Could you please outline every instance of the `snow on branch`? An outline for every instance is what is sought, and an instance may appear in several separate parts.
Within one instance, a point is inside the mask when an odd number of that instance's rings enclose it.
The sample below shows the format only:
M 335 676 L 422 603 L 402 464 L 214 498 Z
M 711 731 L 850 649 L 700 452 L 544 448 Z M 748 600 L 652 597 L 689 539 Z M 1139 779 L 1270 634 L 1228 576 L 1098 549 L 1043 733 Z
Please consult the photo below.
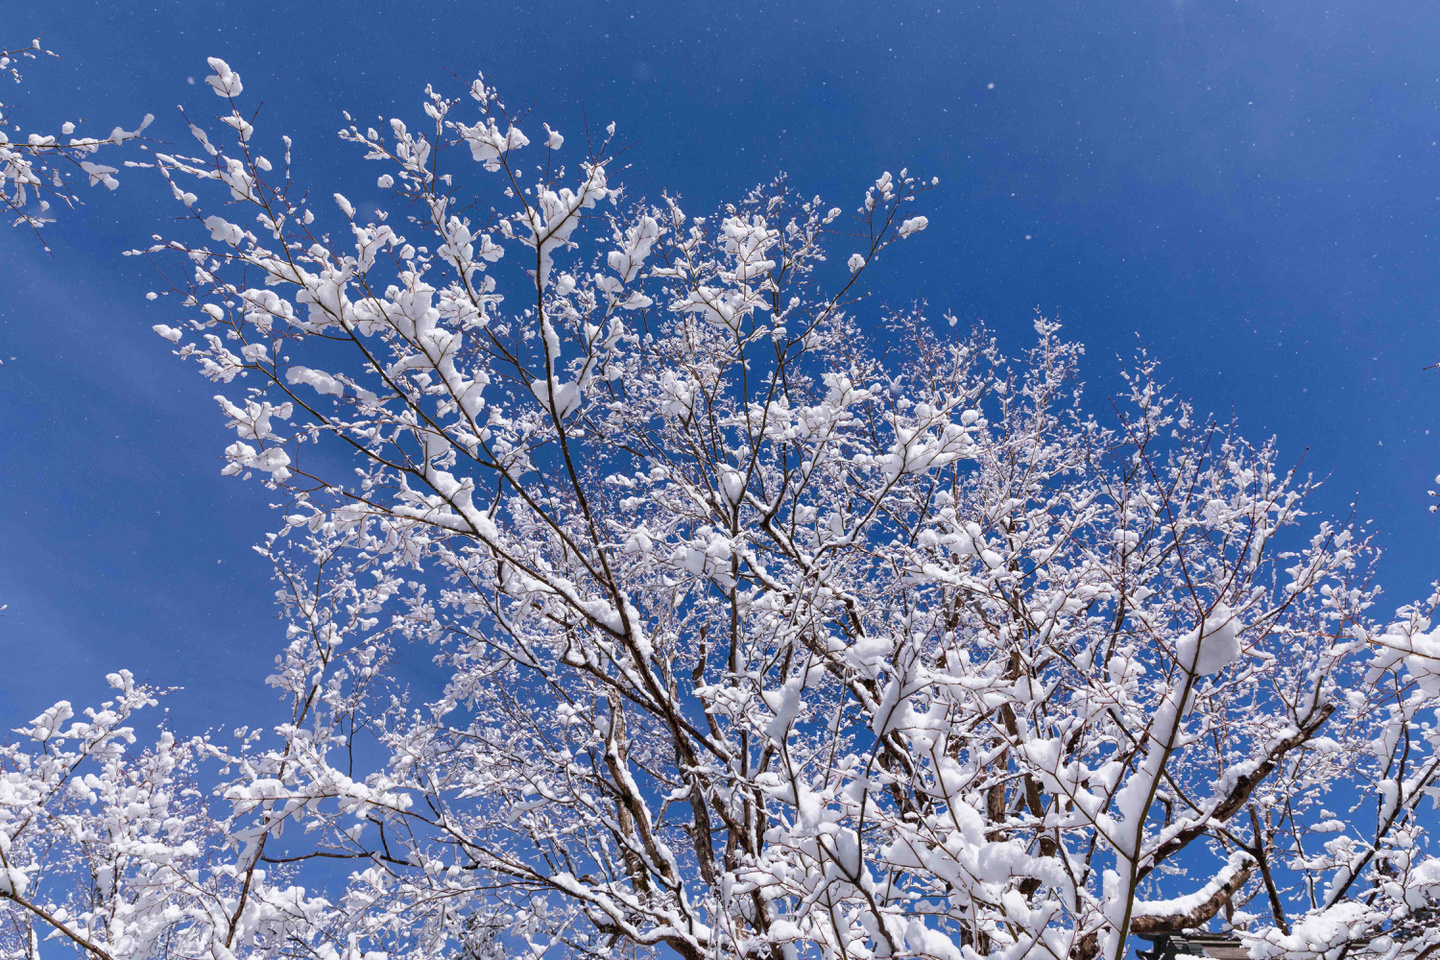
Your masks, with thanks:
M 16 121 L 14 102 L 0 101 L 0 156 L 0 204 L 13 215 L 13 225 L 25 225 L 38 233 L 41 226 L 55 221 L 54 204 L 59 203 L 72 207 L 80 201 L 69 183 L 77 172 L 92 186 L 103 185 L 108 191 L 118 188 L 117 168 L 88 159 L 104 148 L 116 146 L 139 137 L 154 119 L 148 113 L 133 131 L 116 126 L 106 137 L 75 136 L 76 122 L 61 123 L 58 133 L 21 133 Z M 20 64 L 22 60 L 57 56 L 37 39 L 26 45 L 0 51 L 0 76 L 7 75 L 17 84 L 21 82 Z
M 53 933 L 106 960 L 144 957 L 639 957 L 883 960 L 1122 960 L 1129 937 L 1227 921 L 1256 957 L 1332 959 L 1358 943 L 1428 950 L 1440 873 L 1427 845 L 1439 778 L 1432 600 L 1377 620 L 1368 534 L 1312 513 L 1313 480 L 1166 390 L 1156 362 L 1142 353 L 1096 405 L 1083 394 L 1080 346 L 1039 316 L 1028 350 L 1006 357 L 990 335 L 867 298 L 889 262 L 948 229 L 916 212 L 934 181 L 885 171 L 844 211 L 777 179 L 701 216 L 672 197 L 632 204 L 618 186 L 614 128 L 557 132 L 513 113 L 482 77 L 454 98 L 427 87 L 416 118 L 346 126 L 356 170 L 328 184 L 293 166 L 290 140 L 256 128 L 237 71 L 217 59 L 209 85 L 231 112 L 155 163 L 181 224 L 143 253 L 181 267 L 155 304 L 154 333 L 214 387 L 218 470 L 268 485 L 280 507 L 260 550 L 274 563 L 286 628 L 270 683 L 287 707 L 238 733 L 69 759 L 68 706 L 36 719 L 6 754 L 0 814 L 5 893 L 25 911 L 0 915 L 6 957 Z M 1184 873 L 1224 861 L 1203 884 Z M 521 128 L 547 135 L 539 155 Z

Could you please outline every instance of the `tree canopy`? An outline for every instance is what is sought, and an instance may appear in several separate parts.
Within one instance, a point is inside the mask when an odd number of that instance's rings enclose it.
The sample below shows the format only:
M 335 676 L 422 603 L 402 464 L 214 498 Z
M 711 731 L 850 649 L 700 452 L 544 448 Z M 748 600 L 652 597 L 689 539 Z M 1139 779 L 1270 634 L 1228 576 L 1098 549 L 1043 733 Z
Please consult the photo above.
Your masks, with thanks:
M 212 383 L 229 430 L 224 471 L 271 486 L 283 518 L 260 548 L 274 562 L 288 630 L 270 682 L 289 708 L 228 738 L 165 735 L 137 749 L 133 715 L 158 693 L 117 672 L 115 699 L 77 719 L 66 702 L 37 717 L 0 756 L 0 951 L 31 958 L 50 937 L 101 960 L 159 957 L 596 956 L 764 957 L 1122 960 L 1129 938 L 1228 922 L 1255 959 L 1422 955 L 1440 946 L 1440 932 L 1415 920 L 1440 900 L 1440 861 L 1427 846 L 1439 774 L 1440 635 L 1430 632 L 1435 598 L 1378 620 L 1364 529 L 1306 512 L 1315 482 L 1168 392 L 1154 360 L 1139 354 L 1100 416 L 1081 395 L 1082 348 L 1038 315 L 1031 349 L 1012 359 L 983 331 L 866 298 L 871 272 L 921 242 L 924 178 L 884 172 L 849 211 L 775 181 L 704 217 L 669 196 L 632 202 L 613 181 L 616 130 L 562 133 L 512 115 L 482 77 L 459 99 L 427 89 L 421 122 L 341 131 L 373 173 L 321 190 L 291 168 L 290 143 L 258 135 L 237 72 L 215 59 L 208 82 L 228 110 L 213 130 L 191 123 L 198 153 L 153 152 L 185 222 L 145 251 L 171 279 L 155 331 Z

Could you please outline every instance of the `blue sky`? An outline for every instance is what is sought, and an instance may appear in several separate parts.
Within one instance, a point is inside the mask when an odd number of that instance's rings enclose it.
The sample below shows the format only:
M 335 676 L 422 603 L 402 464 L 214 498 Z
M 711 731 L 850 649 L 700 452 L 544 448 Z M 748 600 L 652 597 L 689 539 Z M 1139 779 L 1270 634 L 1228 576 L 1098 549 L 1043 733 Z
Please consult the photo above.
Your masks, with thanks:
M 568 134 L 584 115 L 638 140 L 620 177 L 632 196 L 676 192 L 698 213 L 784 171 L 798 188 L 849 208 L 881 170 L 906 167 L 942 182 L 923 202 L 932 227 L 883 272 L 881 297 L 985 321 L 1011 351 L 1025 346 L 1037 305 L 1087 344 L 1090 403 L 1101 413 L 1122 359 L 1143 343 L 1199 409 L 1235 417 L 1252 440 L 1277 434 L 1285 459 L 1331 479 L 1316 508 L 1375 520 L 1388 606 L 1423 596 L 1440 569 L 1440 520 L 1426 511 L 1440 460 L 1439 358 L 1440 18 L 1420 2 L 855 3 L 188 3 L 126 4 L 59 1 L 6 11 L 0 42 L 23 43 L 38 33 L 66 59 L 31 64 L 24 88 L 5 91 L 27 131 L 85 117 L 101 132 L 155 113 L 154 138 L 186 140 L 175 103 L 205 117 L 220 104 L 203 85 L 206 56 L 221 56 L 244 76 L 248 104 L 263 103 L 258 137 L 295 136 L 298 177 L 322 193 L 373 184 L 373 173 L 335 135 L 347 107 L 358 116 L 418 116 L 421 91 L 484 71 L 508 99 Z M 279 640 L 266 564 L 249 550 L 273 521 L 264 489 L 219 476 L 226 435 L 209 386 L 172 356 L 149 327 L 176 319 L 171 305 L 142 296 L 160 282 L 147 261 L 118 255 L 168 229 L 169 199 L 154 180 L 132 170 L 114 195 L 85 192 L 86 206 L 48 230 L 53 258 L 23 231 L 0 230 L 0 603 L 0 710 L 9 728 L 61 697 L 87 702 L 103 691 L 102 674 L 121 665 L 177 692 L 168 703 L 184 730 L 251 720 Z

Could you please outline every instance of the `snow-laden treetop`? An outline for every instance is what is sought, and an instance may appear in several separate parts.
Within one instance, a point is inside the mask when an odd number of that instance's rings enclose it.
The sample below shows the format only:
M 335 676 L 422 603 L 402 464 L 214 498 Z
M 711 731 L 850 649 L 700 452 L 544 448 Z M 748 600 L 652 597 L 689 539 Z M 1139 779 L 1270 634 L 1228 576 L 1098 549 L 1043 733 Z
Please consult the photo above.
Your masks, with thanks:
M 1428 848 L 1436 789 L 1440 648 L 1427 605 L 1376 623 L 1366 535 L 1304 511 L 1313 483 L 1168 393 L 1142 354 L 1097 418 L 1080 403 L 1079 348 L 1041 317 L 1029 352 L 1007 360 L 983 331 L 956 332 L 915 310 L 883 310 L 861 292 L 877 264 L 907 254 L 928 221 L 914 209 L 927 181 L 885 172 L 848 212 L 773 183 L 704 218 L 672 198 L 630 203 L 612 180 L 614 128 L 562 132 L 511 115 L 483 78 L 458 100 L 427 89 L 423 120 L 341 130 L 375 172 L 322 188 L 291 169 L 290 148 L 256 132 L 238 73 L 216 59 L 208 83 L 228 109 L 214 129 L 191 124 L 199 155 L 154 154 L 187 223 L 146 250 L 174 279 L 158 334 L 214 384 L 231 440 L 223 470 L 270 485 L 284 517 L 262 549 L 275 563 L 289 629 L 271 682 L 291 709 L 228 738 L 176 739 L 137 751 L 130 717 L 155 694 L 117 673 L 117 699 L 77 722 L 68 703 L 39 716 L 0 757 L 0 941 L 6 956 L 33 957 L 50 937 L 103 960 L 173 957 L 577 956 L 767 957 L 1122 960 L 1128 936 L 1230 922 L 1255 958 L 1337 958 L 1359 942 L 1387 958 L 1433 950 L 1440 933 L 1415 919 L 1440 896 L 1440 863 Z

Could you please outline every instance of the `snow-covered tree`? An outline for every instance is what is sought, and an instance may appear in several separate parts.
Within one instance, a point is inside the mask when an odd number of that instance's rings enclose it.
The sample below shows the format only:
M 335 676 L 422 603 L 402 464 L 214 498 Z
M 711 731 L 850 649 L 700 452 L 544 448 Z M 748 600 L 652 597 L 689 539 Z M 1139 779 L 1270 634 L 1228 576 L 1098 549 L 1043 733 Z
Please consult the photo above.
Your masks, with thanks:
M 76 124 L 68 121 L 61 125 L 59 133 L 23 133 L 14 114 L 16 105 L 0 98 L 0 202 L 12 216 L 14 225 L 23 225 L 37 231 L 45 224 L 54 221 L 54 203 L 72 206 L 79 201 L 72 189 L 72 178 L 77 172 L 92 186 L 103 184 L 107 189 L 116 190 L 118 168 L 94 162 L 90 158 L 104 148 L 137 138 L 153 120 L 148 114 L 136 130 L 127 131 L 117 126 L 104 138 L 74 136 Z M 7 78 L 17 84 L 21 82 L 20 64 L 21 60 L 56 55 L 36 39 L 26 46 L 0 51 L 0 79 Z
M 230 145 L 193 125 L 203 155 L 155 157 L 196 231 L 145 252 L 181 262 L 172 291 L 185 311 L 154 329 L 211 380 L 230 429 L 224 471 L 266 482 L 281 500 L 282 527 L 265 540 L 290 628 L 271 683 L 291 705 L 284 722 L 130 755 L 126 715 L 153 695 L 119 674 L 120 702 L 67 729 L 68 704 L 37 718 L 5 756 L 0 802 L 4 955 L 36 957 L 47 935 L 99 957 L 653 956 L 1121 960 L 1130 937 L 1229 922 L 1256 957 L 1421 956 L 1440 944 L 1424 913 L 1440 902 L 1440 866 L 1427 831 L 1439 776 L 1440 632 L 1430 629 L 1435 600 L 1377 624 L 1364 529 L 1307 514 L 1313 482 L 1281 467 L 1274 444 L 1255 445 L 1171 397 L 1142 354 L 1098 417 L 1085 412 L 1077 370 L 1083 351 L 1040 317 L 1028 352 L 1008 360 L 991 338 L 865 300 L 861 283 L 928 223 L 914 208 L 928 182 L 886 172 L 848 214 L 776 182 L 705 218 L 670 197 L 629 203 L 610 179 L 613 129 L 525 134 L 482 78 L 459 100 L 427 90 L 423 124 L 342 130 L 376 172 L 335 193 L 292 180 L 289 139 L 273 162 L 239 105 L 240 77 L 212 59 Z

